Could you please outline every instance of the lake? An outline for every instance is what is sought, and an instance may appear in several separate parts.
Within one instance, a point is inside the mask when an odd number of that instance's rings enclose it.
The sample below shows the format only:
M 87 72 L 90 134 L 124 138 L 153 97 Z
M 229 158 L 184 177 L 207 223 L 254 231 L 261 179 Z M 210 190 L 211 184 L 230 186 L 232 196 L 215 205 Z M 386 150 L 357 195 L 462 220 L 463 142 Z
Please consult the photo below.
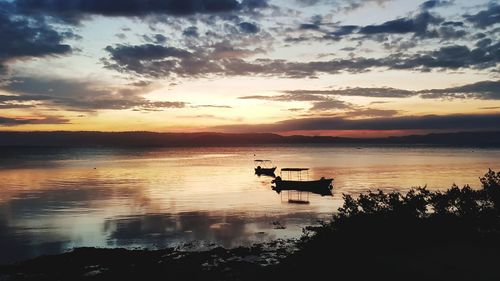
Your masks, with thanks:
M 356 194 L 374 189 L 407 191 L 410 187 L 425 186 L 432 190 L 448 188 L 454 183 L 460 186 L 468 184 L 475 188 L 480 188 L 479 178 L 489 169 L 500 170 L 500 149 L 456 148 L 361 147 L 335 147 L 319 146 L 306 146 L 203 148 L 143 148 L 139 149 L 79 148 L 0 148 L 0 263 L 8 263 L 47 254 L 61 253 L 76 247 L 90 246 L 95 247 L 156 248 L 182 246 L 187 249 L 201 249 L 215 245 L 233 247 L 272 240 L 300 237 L 304 226 L 317 224 L 321 220 L 327 220 L 342 204 L 342 194 Z M 313 194 L 282 191 L 278 193 L 272 189 L 272 177 L 254 175 L 254 159 L 272 159 L 279 169 L 285 167 L 309 167 L 309 178 L 334 177 L 333 196 L 322 196 Z M 308 204 L 291 204 L 288 200 L 298 198 Z

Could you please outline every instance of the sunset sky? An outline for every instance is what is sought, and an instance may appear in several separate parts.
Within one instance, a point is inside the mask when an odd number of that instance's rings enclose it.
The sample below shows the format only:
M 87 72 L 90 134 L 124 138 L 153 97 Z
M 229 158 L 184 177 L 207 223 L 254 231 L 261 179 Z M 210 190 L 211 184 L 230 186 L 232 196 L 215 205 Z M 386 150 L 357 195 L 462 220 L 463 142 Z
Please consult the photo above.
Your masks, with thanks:
M 0 130 L 27 131 L 69 130 L 187 132 L 269 132 L 283 134 L 378 136 L 450 131 L 491 130 L 500 128 L 500 5 L 498 1 L 466 0 L 442 0 L 420 1 L 395 0 L 51 0 L 0 0 Z

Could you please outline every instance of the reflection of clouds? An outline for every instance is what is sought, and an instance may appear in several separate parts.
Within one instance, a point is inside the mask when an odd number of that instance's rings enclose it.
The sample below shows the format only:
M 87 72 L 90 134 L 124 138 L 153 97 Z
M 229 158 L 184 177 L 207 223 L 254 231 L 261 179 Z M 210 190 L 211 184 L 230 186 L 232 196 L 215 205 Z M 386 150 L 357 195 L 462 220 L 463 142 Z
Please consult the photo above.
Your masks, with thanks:
M 94 208 L 99 208 L 107 200 L 111 200 L 115 198 L 133 198 L 136 196 L 141 196 L 140 192 L 141 188 L 121 188 L 118 182 L 116 187 L 110 187 L 111 181 L 89 180 L 84 180 L 80 181 L 51 181 L 47 183 L 58 188 L 47 190 L 36 190 L 24 193 L 0 205 L 0 210 L 2 210 L 2 214 L 12 216 L 12 219 L 33 218 L 33 216 L 40 216 L 59 215 L 58 211 L 76 209 L 82 212 L 90 211 Z
M 34 234 L 30 232 L 26 232 L 23 228 L 10 226 L 4 218 L 0 217 L 0 264 L 4 264 L 29 258 L 44 254 L 57 254 L 64 251 L 64 245 L 69 241 L 64 241 L 63 238 L 56 236 L 58 235 L 51 234 L 50 238 L 44 237 L 43 233 Z
M 95 179 L 51 180 L 46 180 L 33 190 L 16 190 L 15 195 L 0 201 L 0 264 L 34 257 L 43 254 L 57 254 L 85 240 L 86 246 L 97 246 L 98 242 L 94 236 L 102 236 L 102 227 L 98 227 L 104 219 L 106 212 L 118 213 L 118 208 L 123 208 L 123 198 L 129 200 L 143 197 L 141 188 L 131 188 L 137 185 L 137 181 L 127 182 Z
M 250 244 L 254 242 L 264 242 L 285 236 L 289 237 L 300 235 L 303 226 L 315 223 L 316 213 L 295 213 L 273 216 L 248 213 L 202 212 L 160 213 L 141 215 L 141 209 L 129 210 L 134 206 L 145 206 L 147 210 L 152 202 L 144 200 L 143 188 L 131 188 L 141 183 L 127 180 L 71 179 L 46 180 L 45 186 L 55 186 L 53 190 L 37 189 L 23 192 L 21 196 L 13 197 L 0 204 L 0 264 L 34 257 L 43 254 L 55 254 L 60 253 L 72 247 L 85 246 L 130 247 L 163 247 L 195 241 L 218 244 L 227 248 Z M 288 229 L 275 230 L 272 221 L 278 221 Z M 115 209 L 125 207 L 125 210 Z M 129 216 L 131 211 L 135 215 Z M 131 200 L 131 203 L 122 200 Z
M 109 243 L 114 245 L 123 246 L 138 243 L 161 246 L 194 241 L 201 241 L 212 242 L 227 247 L 232 247 L 241 245 L 245 241 L 257 241 L 256 232 L 246 226 L 252 220 L 257 220 L 260 218 L 255 218 L 248 220 L 236 215 L 221 215 L 211 214 L 207 212 L 187 212 L 173 215 L 171 214 L 156 214 L 140 215 L 132 217 L 108 219 L 105 224 L 105 231 L 110 231 Z M 270 233 L 265 235 L 258 235 L 260 239 L 273 239 Z
M 227 248 L 250 244 L 256 242 L 264 242 L 276 239 L 278 235 L 292 237 L 300 234 L 302 227 L 317 223 L 318 215 L 313 213 L 296 213 L 273 216 L 245 216 L 245 215 L 203 212 L 188 212 L 177 214 L 151 214 L 128 217 L 119 217 L 108 219 L 104 226 L 104 230 L 109 233 L 108 243 L 112 246 L 132 246 L 137 245 L 161 247 L 197 241 L 217 244 Z M 287 228 L 277 230 L 272 222 L 278 222 Z

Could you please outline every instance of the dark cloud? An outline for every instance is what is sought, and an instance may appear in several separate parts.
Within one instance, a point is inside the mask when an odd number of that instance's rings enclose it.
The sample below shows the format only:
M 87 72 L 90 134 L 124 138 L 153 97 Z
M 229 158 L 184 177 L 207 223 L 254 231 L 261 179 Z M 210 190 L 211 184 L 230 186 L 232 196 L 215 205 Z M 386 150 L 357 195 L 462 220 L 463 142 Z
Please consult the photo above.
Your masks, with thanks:
M 464 25 L 464 23 L 463 22 L 453 21 L 445 21 L 447 22 L 443 22 L 442 25 L 445 26 L 463 27 Z
M 440 18 L 433 15 L 428 12 L 423 12 L 418 14 L 412 18 L 402 18 L 385 22 L 385 23 L 378 25 L 371 25 L 365 26 L 360 29 L 359 33 L 369 35 L 385 33 L 393 33 L 397 34 L 414 33 L 417 35 L 423 35 L 427 32 L 429 24 L 436 24 L 440 23 L 444 20 Z
M 180 49 L 172 47 L 166 47 L 161 45 L 147 44 L 143 45 L 138 45 L 134 46 L 126 45 L 118 45 L 114 47 L 107 46 L 105 50 L 112 54 L 112 59 L 118 63 L 126 65 L 136 59 L 139 60 L 150 60 L 161 59 L 170 57 L 177 58 L 188 57 L 191 53 L 187 51 Z M 129 61 L 129 58 L 134 59 Z
M 148 75 L 158 77 L 175 74 L 182 76 L 188 74 L 201 76 L 211 74 L 223 74 L 228 76 L 241 75 L 277 76 L 295 78 L 314 77 L 319 74 L 334 74 L 342 72 L 358 73 L 369 71 L 374 68 L 401 69 L 409 69 L 427 71 L 431 69 L 454 69 L 465 68 L 484 69 L 496 66 L 500 58 L 500 53 L 496 45 L 490 46 L 486 49 L 476 49 L 470 50 L 467 46 L 446 46 L 432 52 L 412 55 L 394 54 L 387 57 L 378 59 L 372 58 L 361 58 L 341 59 L 326 61 L 292 62 L 281 60 L 261 59 L 250 62 L 237 58 L 215 61 L 211 60 L 207 57 L 194 57 L 179 61 L 170 59 L 166 60 L 142 60 L 142 58 L 126 57 L 117 63 L 107 66 L 122 71 L 135 72 L 140 75 Z
M 188 106 L 183 102 L 149 101 L 141 96 L 142 93 L 140 88 L 114 88 L 89 81 L 84 81 L 57 79 L 43 79 L 23 77 L 16 77 L 8 84 L 0 88 L 15 95 L 0 95 L 0 105 L 25 105 L 42 104 L 50 106 L 55 106 L 69 110 L 88 111 L 93 111 L 103 109 L 113 109 L 117 110 L 128 109 L 142 110 L 146 111 L 159 110 L 167 108 L 183 108 Z
M 178 67 L 178 62 L 180 59 L 189 57 L 191 53 L 185 50 L 172 47 L 167 47 L 160 45 L 148 44 L 132 46 L 128 45 L 107 46 L 105 49 L 111 56 L 109 60 L 104 61 L 106 67 L 112 69 L 122 72 L 135 72 L 138 74 L 143 74 L 153 76 L 161 76 L 161 73 L 169 72 L 169 70 Z
M 108 46 L 106 49 L 111 57 L 102 60 L 105 67 L 119 71 L 133 73 L 140 76 L 147 76 L 157 78 L 171 76 L 187 77 L 204 76 L 213 74 L 226 75 L 240 75 L 248 71 L 256 71 L 262 67 L 245 62 L 240 58 L 245 57 L 258 53 L 265 52 L 261 49 L 249 49 L 235 48 L 229 41 L 225 40 L 199 49 L 192 52 L 175 48 L 149 44 L 133 46 L 127 45 Z
M 310 23 L 304 23 L 299 26 L 300 29 L 309 30 L 319 30 L 320 26 L 318 24 Z
M 488 38 L 483 38 L 485 39 L 482 39 L 477 42 L 476 41 L 476 46 L 479 48 L 485 48 L 489 46 L 492 42 L 492 40 Z
M 427 34 L 429 38 L 430 37 L 439 38 L 443 40 L 447 40 L 464 38 L 467 34 L 465 30 L 458 28 L 450 26 L 442 26 L 436 29 L 435 29 Z
M 244 8 L 249 9 L 254 9 L 265 8 L 269 7 L 268 0 L 243 0 L 241 4 Z
M 0 116 L 0 126 L 15 126 L 33 124 L 70 124 L 69 120 L 61 117 L 53 116 L 46 116 L 26 117 L 20 118 L 4 117 Z
M 141 17 L 153 15 L 165 15 L 182 16 L 198 14 L 212 14 L 234 12 L 246 9 L 250 10 L 267 7 L 267 1 L 259 0 L 245 0 L 241 2 L 234 0 L 184 0 L 180 1 L 174 0 L 150 0 L 146 1 L 140 0 L 16 0 L 14 2 L 18 10 L 24 14 L 41 15 L 49 15 L 71 23 L 77 23 L 89 16 L 93 15 L 112 16 Z
M 467 46 L 459 45 L 446 46 L 434 51 L 428 53 L 412 55 L 402 60 L 393 60 L 393 65 L 388 67 L 395 69 L 435 68 L 448 69 L 468 68 L 483 69 L 494 67 L 500 62 L 500 41 L 499 43 L 481 48 L 469 49 Z M 394 58 L 396 54 L 391 57 Z
M 292 62 L 284 60 L 262 59 L 251 61 L 243 60 L 241 56 L 219 57 L 213 57 L 209 49 L 202 52 L 191 53 L 187 51 L 161 46 L 129 46 L 107 47 L 106 49 L 111 55 L 110 59 L 104 61 L 107 67 L 124 72 L 131 72 L 141 76 L 163 77 L 175 75 L 180 76 L 205 76 L 215 74 L 228 76 L 247 75 L 253 75 L 298 78 L 315 77 L 320 74 L 335 74 L 343 72 L 356 73 L 366 72 L 375 68 L 418 70 L 422 71 L 466 68 L 479 69 L 485 69 L 495 67 L 500 60 L 500 43 L 482 48 L 469 49 L 467 46 L 457 45 L 446 46 L 434 51 L 413 54 L 395 53 L 384 58 L 372 58 L 354 57 L 347 59 L 338 59 L 326 61 Z M 239 53 L 243 55 L 252 51 L 242 49 Z
M 359 27 L 354 25 L 343 25 L 345 26 L 340 26 L 334 31 L 329 33 L 328 35 L 331 36 L 339 38 L 343 36 L 351 34 L 357 30 L 359 29 Z
M 331 98 L 320 101 L 313 103 L 313 105 L 310 109 L 310 111 L 323 111 L 341 109 L 345 109 L 352 108 L 351 104 L 344 101 L 339 100 Z
M 389 117 L 394 116 L 400 113 L 398 110 L 377 109 L 371 108 L 361 108 L 355 110 L 344 113 L 344 117 L 350 118 L 355 117 Z
M 349 12 L 363 7 L 366 5 L 375 3 L 376 4 L 380 6 L 382 6 L 386 3 L 391 1 L 393 0 L 347 0 L 339 1 L 323 0 L 327 2 L 332 2 L 337 5 L 337 9 L 335 10 Z
M 256 24 L 248 22 L 242 22 L 238 25 L 240 29 L 240 30 L 246 33 L 255 33 L 259 32 L 260 29 L 259 28 Z
M 299 90 L 287 91 L 286 93 L 293 95 L 301 95 L 305 94 L 314 95 L 327 95 L 350 96 L 378 97 L 401 98 L 413 96 L 416 94 L 414 91 L 405 90 L 386 87 L 387 88 L 366 88 L 357 87 L 353 88 L 349 88 L 336 90 Z
M 155 43 L 158 44 L 162 44 L 166 43 L 167 39 L 168 38 L 161 34 L 156 34 L 154 35 Z
M 41 19 L 27 19 L 14 16 L 9 5 L 5 3 L 0 3 L 0 43 L 0 73 L 5 71 L 8 63 L 17 60 L 27 58 L 37 58 L 41 57 L 62 55 L 69 54 L 72 50 L 70 46 L 62 43 L 65 38 L 75 36 L 70 32 L 66 32 L 62 34 L 58 32 Z
M 199 37 L 198 28 L 195 26 L 190 26 L 183 31 L 183 35 L 186 36 L 191 37 L 195 37 L 195 38 Z
M 494 1 L 492 2 L 491 2 L 487 9 L 481 11 L 476 14 L 472 15 L 464 15 L 464 17 L 467 21 L 471 22 L 478 27 L 483 28 L 500 23 L 500 5 L 494 2 Z
M 301 5 L 305 6 L 309 6 L 317 4 L 323 1 L 324 0 L 294 0 Z
M 427 10 L 430 9 L 440 7 L 449 6 L 453 4 L 454 0 L 447 1 L 441 0 L 428 0 L 430 1 L 426 1 L 420 5 L 421 9 Z
M 455 87 L 443 89 L 434 89 L 419 91 L 421 98 L 443 98 L 466 99 L 471 99 L 494 100 L 500 100 L 500 81 L 482 81 L 476 83 Z
M 413 34 L 415 37 L 424 38 L 439 38 L 446 40 L 458 38 L 465 36 L 466 32 L 459 28 L 463 27 L 463 23 L 459 25 L 449 23 L 439 27 L 444 21 L 444 19 L 426 10 L 424 10 L 413 16 L 401 18 L 385 22 L 381 24 L 377 24 L 364 26 L 350 25 L 343 25 L 337 26 L 335 30 L 326 32 L 322 39 L 340 40 L 350 35 L 358 34 L 364 36 L 351 39 L 361 41 L 368 38 L 378 41 L 385 41 L 388 39 L 384 35 L 392 34 L 397 35 Z
M 498 129 L 498 124 L 500 124 L 500 114 L 466 115 L 460 115 L 436 115 L 414 116 L 407 116 L 384 118 L 354 119 L 348 119 L 341 117 L 315 118 L 309 118 L 285 120 L 271 124 L 249 125 L 238 125 L 218 126 L 211 129 L 222 131 L 243 132 L 280 132 L 302 130 L 382 130 L 380 131 L 389 130 L 487 130 Z
M 269 96 L 255 95 L 238 97 L 240 99 L 253 99 L 273 101 L 309 101 L 314 102 L 328 100 L 332 96 L 356 96 L 378 98 L 404 98 L 416 96 L 429 99 L 439 99 L 443 98 L 452 99 L 469 99 L 492 100 L 500 100 L 500 81 L 482 81 L 455 87 L 439 89 L 431 89 L 415 91 L 386 87 L 378 88 L 365 88 L 359 87 L 339 89 L 321 90 L 295 90 L 285 91 L 280 95 Z

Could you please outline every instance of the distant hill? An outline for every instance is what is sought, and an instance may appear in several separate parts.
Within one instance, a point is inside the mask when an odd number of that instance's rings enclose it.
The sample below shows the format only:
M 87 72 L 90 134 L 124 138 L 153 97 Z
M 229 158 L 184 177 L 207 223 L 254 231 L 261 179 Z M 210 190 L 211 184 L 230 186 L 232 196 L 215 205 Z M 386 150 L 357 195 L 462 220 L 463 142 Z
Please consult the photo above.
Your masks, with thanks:
M 213 146 L 242 146 L 288 144 L 315 144 L 338 145 L 416 145 L 439 146 L 477 146 L 500 147 L 500 131 L 492 132 L 471 132 L 443 133 L 423 135 L 414 135 L 398 137 L 376 138 L 354 138 L 319 136 L 283 136 L 275 134 L 263 133 L 239 134 L 213 133 L 166 133 L 144 132 L 101 132 L 83 131 L 79 132 L 59 131 L 52 132 L 0 132 L 0 146 L 26 146 L 61 147 L 128 146 L 188 147 Z

